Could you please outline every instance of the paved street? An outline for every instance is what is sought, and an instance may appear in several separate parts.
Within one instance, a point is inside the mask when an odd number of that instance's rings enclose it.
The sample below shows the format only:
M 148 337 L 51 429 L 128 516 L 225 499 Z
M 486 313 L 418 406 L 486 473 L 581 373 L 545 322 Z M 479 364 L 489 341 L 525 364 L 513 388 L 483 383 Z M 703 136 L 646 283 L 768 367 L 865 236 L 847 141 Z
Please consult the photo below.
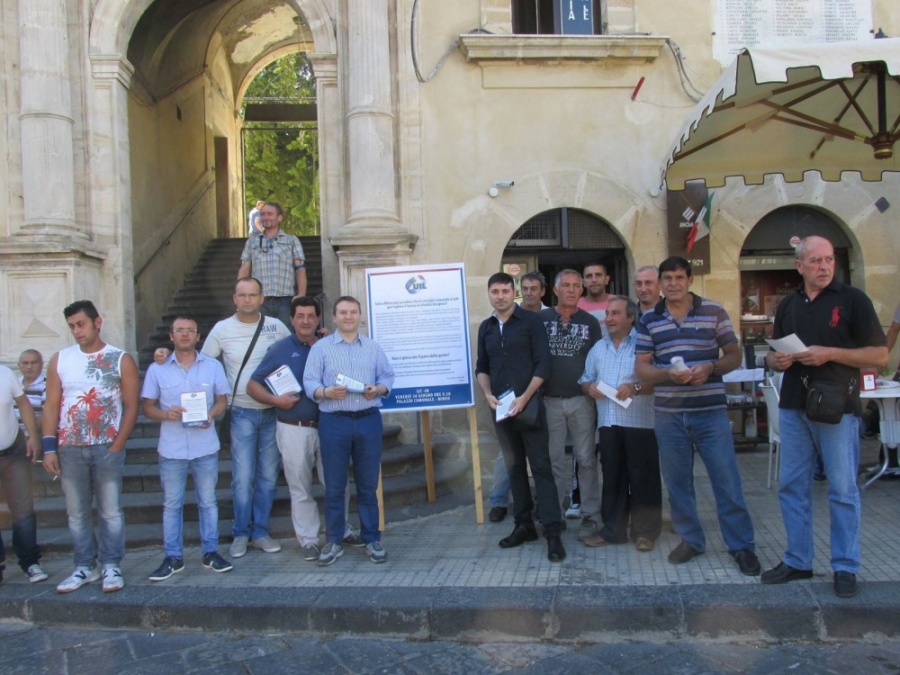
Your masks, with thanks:
M 782 644 L 675 641 L 671 642 L 619 642 L 578 646 L 533 642 L 493 642 L 474 645 L 447 641 L 432 642 L 344 637 L 320 639 L 290 635 L 258 635 L 35 628 L 27 624 L 0 624 L 0 672 L 10 675 L 34 673 L 116 675 L 163 673 L 167 675 L 213 673 L 218 675 L 241 674 L 317 673 L 321 675 L 355 673 L 396 673 L 424 675 L 510 673 L 590 673 L 594 674 L 644 672 L 701 674 L 706 673 L 894 673 L 900 670 L 900 640 L 868 643 L 794 643 Z

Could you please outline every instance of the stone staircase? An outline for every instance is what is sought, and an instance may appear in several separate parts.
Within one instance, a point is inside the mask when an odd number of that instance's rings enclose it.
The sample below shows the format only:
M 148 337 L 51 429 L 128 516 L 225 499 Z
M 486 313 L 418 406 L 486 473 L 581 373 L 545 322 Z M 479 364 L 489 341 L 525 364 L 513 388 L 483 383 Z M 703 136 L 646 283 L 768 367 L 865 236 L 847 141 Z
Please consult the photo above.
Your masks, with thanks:
M 153 334 L 146 336 L 145 346 L 140 351 L 140 368 L 143 373 L 152 361 L 153 351 L 160 346 L 172 347 L 167 337 L 173 317 L 183 314 L 197 317 L 202 336 L 219 320 L 233 313 L 232 295 L 244 239 L 213 240 L 191 273 L 185 285 L 174 297 Z M 161 544 L 162 492 L 159 478 L 157 449 L 159 424 L 141 416 L 126 446 L 127 455 L 123 486 L 122 505 L 125 513 L 127 546 L 132 547 Z M 418 444 L 400 443 L 401 426 L 391 424 L 389 415 L 385 422 L 382 470 L 385 512 L 426 502 L 426 494 L 423 447 Z M 39 542 L 46 551 L 71 549 L 64 499 L 59 481 L 53 481 L 39 466 L 34 472 Z M 455 437 L 435 440 L 435 478 L 438 497 L 448 495 L 458 488 L 471 485 L 471 469 L 466 450 Z M 217 493 L 220 519 L 220 531 L 223 541 L 230 541 L 232 508 L 230 447 L 220 450 L 219 476 Z M 272 513 L 271 530 L 275 538 L 292 536 L 289 493 L 283 474 L 280 478 Z M 306 254 L 309 279 L 308 294 L 322 296 L 320 243 L 317 237 L 300 237 Z M 198 516 L 192 480 L 189 476 L 184 515 L 185 520 L 184 535 L 187 542 L 199 542 Z M 4 498 L 0 506 L 0 527 L 8 532 L 10 519 Z M 322 486 L 317 482 L 313 488 L 321 510 Z M 355 522 L 355 506 L 351 496 L 351 521 Z

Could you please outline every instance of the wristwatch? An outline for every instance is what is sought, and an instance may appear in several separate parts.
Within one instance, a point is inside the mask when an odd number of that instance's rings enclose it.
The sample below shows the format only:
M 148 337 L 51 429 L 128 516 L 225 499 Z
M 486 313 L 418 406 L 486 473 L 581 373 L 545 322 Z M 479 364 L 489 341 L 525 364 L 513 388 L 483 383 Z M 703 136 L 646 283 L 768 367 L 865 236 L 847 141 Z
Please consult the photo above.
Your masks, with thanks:
M 714 360 L 713 365 L 713 369 L 711 375 L 716 377 L 719 373 L 718 362 Z
M 642 390 L 642 386 L 640 382 L 634 382 L 633 385 L 635 392 L 635 394 L 639 394 Z

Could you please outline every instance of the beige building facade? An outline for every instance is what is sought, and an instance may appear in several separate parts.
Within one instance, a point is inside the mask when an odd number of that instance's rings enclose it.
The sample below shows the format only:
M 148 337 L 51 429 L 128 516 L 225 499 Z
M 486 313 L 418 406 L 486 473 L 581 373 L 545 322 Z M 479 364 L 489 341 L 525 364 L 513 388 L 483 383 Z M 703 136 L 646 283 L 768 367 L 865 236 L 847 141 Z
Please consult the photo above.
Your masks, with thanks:
M 715 0 L 682 4 L 661 0 L 589 0 L 603 35 L 513 34 L 526 2 L 513 0 L 1 0 L 0 59 L 4 89 L 0 108 L 0 276 L 0 361 L 11 364 L 26 346 L 50 353 L 70 342 L 60 309 L 77 298 L 93 298 L 104 316 L 106 340 L 136 351 L 210 239 L 244 234 L 240 110 L 243 93 L 259 69 L 291 51 L 307 52 L 317 83 L 322 246 L 326 293 L 364 296 L 364 269 L 376 266 L 464 261 L 473 327 L 489 313 L 485 280 L 501 266 L 511 238 L 525 223 L 545 212 L 568 208 L 594 216 L 616 240 L 628 275 L 669 255 L 666 192 L 660 177 L 667 153 L 693 105 L 676 62 L 676 49 L 691 84 L 705 92 L 724 68 L 713 56 Z M 759 187 L 737 180 L 718 190 L 710 243 L 711 273 L 696 278 L 694 290 L 723 302 L 734 318 L 743 311 L 739 275 L 745 242 L 756 224 L 781 207 L 800 206 L 826 215 L 845 234 L 850 281 L 868 291 L 886 325 L 900 296 L 898 219 L 900 176 L 893 173 L 877 184 L 850 178 L 832 184 L 813 177 L 794 184 L 772 175 Z M 900 9 L 894 0 L 872 0 L 872 29 L 900 36 Z

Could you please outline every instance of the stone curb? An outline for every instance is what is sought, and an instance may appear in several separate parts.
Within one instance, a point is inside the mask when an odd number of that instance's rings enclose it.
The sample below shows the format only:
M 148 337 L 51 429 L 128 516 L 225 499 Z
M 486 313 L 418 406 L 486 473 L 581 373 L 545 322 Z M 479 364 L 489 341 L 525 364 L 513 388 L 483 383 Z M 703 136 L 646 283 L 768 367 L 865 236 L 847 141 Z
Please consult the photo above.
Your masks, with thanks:
M 900 638 L 900 585 L 890 582 L 861 583 L 859 596 L 846 601 L 834 597 L 829 583 L 791 584 L 779 587 L 728 585 L 649 587 L 469 588 L 428 587 L 246 588 L 175 587 L 135 585 L 105 596 L 96 583 L 69 595 L 58 595 L 52 586 L 5 585 L 0 594 L 0 619 L 22 620 L 44 626 L 93 626 L 147 630 L 163 629 L 368 636 L 429 640 L 450 639 L 468 641 L 537 640 L 567 642 L 593 642 L 615 638 L 670 639 L 682 638 L 788 640 L 871 639 L 879 636 Z

